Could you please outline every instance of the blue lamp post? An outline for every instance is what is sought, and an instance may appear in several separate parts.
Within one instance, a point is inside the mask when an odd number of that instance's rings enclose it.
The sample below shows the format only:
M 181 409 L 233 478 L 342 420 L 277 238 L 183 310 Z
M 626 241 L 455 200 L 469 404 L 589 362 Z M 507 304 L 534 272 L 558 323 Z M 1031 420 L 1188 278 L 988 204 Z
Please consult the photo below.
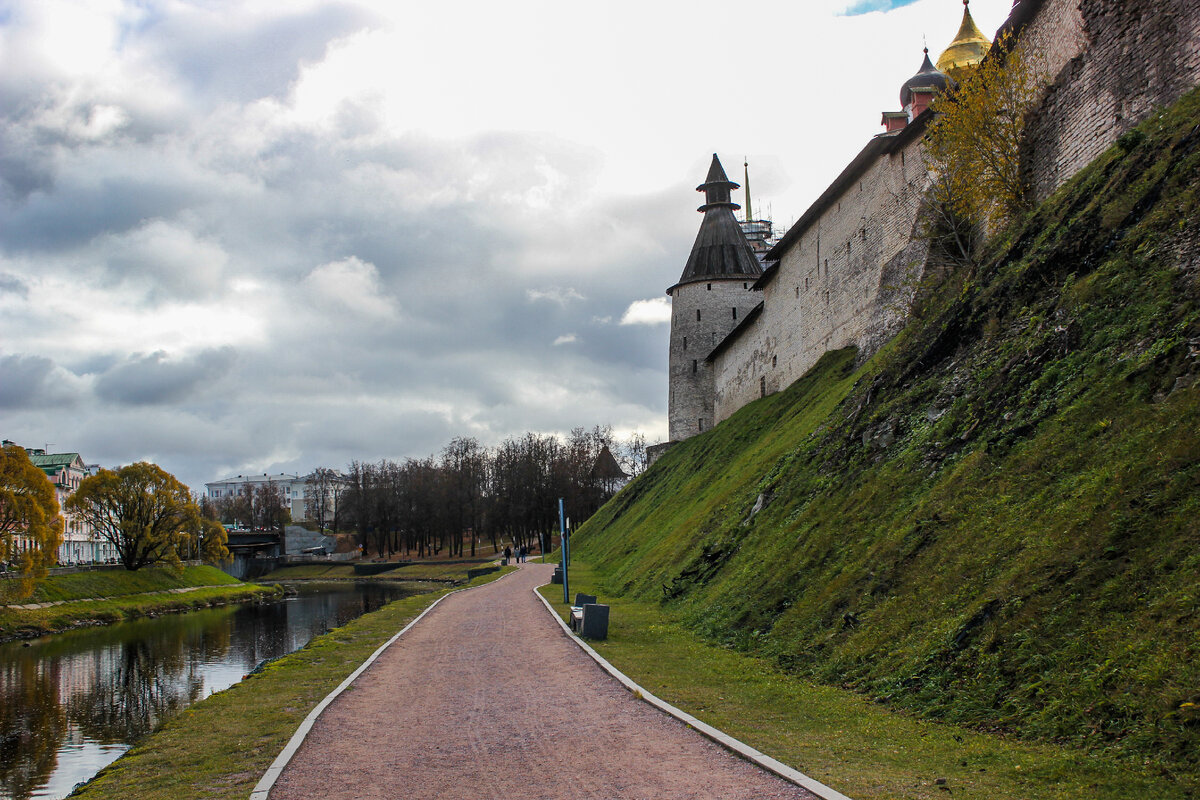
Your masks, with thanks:
M 569 603 L 568 558 L 568 553 L 569 541 L 566 529 L 563 505 L 563 499 L 559 497 L 559 510 L 561 541 L 561 569 L 563 577 L 564 595 L 564 603 Z

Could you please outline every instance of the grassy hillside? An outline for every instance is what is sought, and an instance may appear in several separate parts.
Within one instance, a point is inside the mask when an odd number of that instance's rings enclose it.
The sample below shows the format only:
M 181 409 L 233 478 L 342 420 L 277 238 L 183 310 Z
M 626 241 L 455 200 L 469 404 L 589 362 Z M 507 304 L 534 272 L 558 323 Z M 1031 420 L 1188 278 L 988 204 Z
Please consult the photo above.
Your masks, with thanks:
M 1109 755 L 1157 764 L 1165 774 L 1200 792 L 1200 391 L 1192 382 L 1200 375 L 1200 187 L 1200 94 L 1196 93 L 1139 127 L 1030 216 L 997 238 L 979 267 L 958 270 L 931 287 L 902 335 L 863 366 L 852 351 L 832 352 L 790 389 L 754 403 L 710 432 L 678 445 L 588 522 L 574 540 L 575 552 L 598 569 L 609 592 L 659 600 L 705 637 L 770 657 L 790 670 L 929 717 L 1106 751 Z

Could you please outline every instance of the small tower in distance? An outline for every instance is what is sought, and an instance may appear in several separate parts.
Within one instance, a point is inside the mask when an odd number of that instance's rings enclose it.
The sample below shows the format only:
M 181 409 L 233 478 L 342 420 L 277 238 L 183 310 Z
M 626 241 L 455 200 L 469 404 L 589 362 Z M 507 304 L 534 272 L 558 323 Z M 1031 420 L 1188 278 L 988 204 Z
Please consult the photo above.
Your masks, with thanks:
M 707 177 L 697 190 L 705 194 L 706 202 L 697 210 L 705 215 L 680 280 L 666 291 L 672 299 L 672 314 L 669 363 L 669 437 L 671 441 L 680 441 L 709 429 L 713 425 L 715 400 L 715 378 L 712 365 L 705 360 L 710 353 L 757 304 L 758 299 L 750 288 L 762 273 L 762 268 L 733 212 L 741 207 L 731 201 L 731 191 L 740 187 L 728 178 L 715 153 Z

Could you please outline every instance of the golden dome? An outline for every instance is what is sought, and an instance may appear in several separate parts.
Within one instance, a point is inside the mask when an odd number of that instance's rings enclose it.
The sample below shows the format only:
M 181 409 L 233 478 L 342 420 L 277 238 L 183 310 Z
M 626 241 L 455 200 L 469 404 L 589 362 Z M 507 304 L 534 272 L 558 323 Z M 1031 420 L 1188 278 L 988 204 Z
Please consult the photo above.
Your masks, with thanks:
M 979 29 L 969 13 L 968 0 L 964 0 L 964 8 L 963 19 L 959 30 L 953 41 L 939 57 L 936 65 L 938 70 L 959 81 L 967 70 L 978 65 L 990 49 L 991 43 Z

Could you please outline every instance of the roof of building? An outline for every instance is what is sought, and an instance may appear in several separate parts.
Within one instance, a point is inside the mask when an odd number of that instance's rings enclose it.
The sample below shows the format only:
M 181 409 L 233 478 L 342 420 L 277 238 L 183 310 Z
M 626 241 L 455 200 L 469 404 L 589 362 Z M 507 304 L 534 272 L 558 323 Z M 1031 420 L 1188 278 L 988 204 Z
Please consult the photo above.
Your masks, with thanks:
M 739 185 L 729 180 L 715 153 L 706 180 L 696 189 L 705 193 L 707 202 L 698 209 L 704 216 L 693 247 L 679 281 L 667 290 L 669 294 L 678 286 L 686 283 L 717 279 L 737 279 L 756 278 L 762 273 L 762 268 L 733 212 L 741 207 L 731 201 L 731 191 Z
M 206 483 L 206 487 L 224 484 L 234 484 L 261 483 L 273 481 L 294 481 L 299 479 L 297 475 L 281 473 L 276 475 L 269 475 L 265 473 L 261 475 L 240 475 Z
M 590 471 L 590 477 L 602 479 L 620 479 L 630 477 L 623 471 L 607 446 L 603 446 L 596 459 Z
M 912 100 L 913 90 L 930 89 L 940 92 L 945 90 L 951 83 L 951 79 L 937 68 L 930 62 L 928 48 L 924 48 L 924 61 L 918 71 L 902 85 L 900 92 L 900 101 L 902 106 L 907 107 Z
M 67 453 L 47 454 L 40 451 L 36 451 L 29 454 L 30 461 L 33 465 L 43 470 L 46 474 L 51 475 L 78 462 L 78 467 L 83 467 L 83 462 L 79 453 Z
M 968 0 L 964 0 L 963 18 L 960 28 L 953 41 L 939 57 L 937 63 L 937 69 L 957 80 L 965 70 L 980 64 L 991 47 L 991 41 L 980 30 L 970 14 Z

